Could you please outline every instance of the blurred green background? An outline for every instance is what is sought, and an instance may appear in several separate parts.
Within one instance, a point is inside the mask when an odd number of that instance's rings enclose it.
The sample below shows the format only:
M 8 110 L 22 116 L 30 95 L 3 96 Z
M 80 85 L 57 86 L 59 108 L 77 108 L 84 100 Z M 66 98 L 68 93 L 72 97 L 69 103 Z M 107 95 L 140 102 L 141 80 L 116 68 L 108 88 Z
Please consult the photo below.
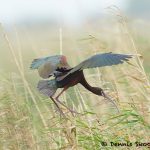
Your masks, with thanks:
M 117 142 L 149 142 L 150 132 L 150 85 L 149 81 L 150 73 L 150 54 L 149 50 L 150 46 L 150 23 L 149 19 L 150 9 L 150 2 L 147 0 L 138 1 L 134 0 L 126 0 L 122 1 L 110 0 L 105 1 L 101 0 L 44 0 L 34 0 L 30 1 L 20 0 L 5 1 L 0 1 L 0 20 L 1 24 L 0 29 L 0 149 L 20 150 L 59 150 L 68 150 L 72 149 L 79 150 L 95 150 L 104 148 L 100 143 L 104 141 L 109 143 L 110 141 Z M 77 115 L 74 117 L 69 113 L 67 113 L 68 120 L 62 119 L 54 107 L 53 103 L 47 98 L 39 93 L 36 88 L 37 84 L 40 78 L 36 71 L 30 70 L 29 67 L 33 59 L 36 58 L 60 54 L 66 55 L 70 65 L 74 66 L 88 57 L 97 53 L 110 52 L 118 53 L 126 53 L 135 54 L 135 57 L 128 63 L 114 67 L 98 68 L 84 71 L 87 81 L 93 86 L 97 86 L 103 88 L 107 93 L 111 97 L 115 100 L 121 112 L 118 114 L 113 106 L 102 98 L 95 95 L 85 89 L 80 85 L 71 88 L 61 96 L 60 100 L 70 107 L 72 107 L 84 115 Z M 109 145 L 105 149 L 112 149 L 117 150 Z M 148 147 L 139 147 L 142 149 L 148 149 Z M 135 145 L 131 148 L 137 149 Z M 66 112 L 64 108 L 61 109 Z

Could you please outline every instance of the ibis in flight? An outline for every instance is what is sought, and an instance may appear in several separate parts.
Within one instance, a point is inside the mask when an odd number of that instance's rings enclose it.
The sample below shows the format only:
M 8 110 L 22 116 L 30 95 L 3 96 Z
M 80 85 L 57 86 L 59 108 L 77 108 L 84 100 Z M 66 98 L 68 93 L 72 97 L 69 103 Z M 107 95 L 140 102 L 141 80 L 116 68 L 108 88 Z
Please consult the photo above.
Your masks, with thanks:
M 54 78 L 50 80 L 40 80 L 38 83 L 37 87 L 40 92 L 46 96 L 48 96 L 54 103 L 58 109 L 60 113 L 64 115 L 63 111 L 60 109 L 59 104 L 62 105 L 68 109 L 71 113 L 77 112 L 73 110 L 68 107 L 62 102 L 59 100 L 59 96 L 70 87 L 74 86 L 79 83 L 80 84 L 88 90 L 94 94 L 101 96 L 109 100 L 117 107 L 115 102 L 108 97 L 104 92 L 102 88 L 98 87 L 94 87 L 89 84 L 86 80 L 83 71 L 85 69 L 93 68 L 98 67 L 102 67 L 116 65 L 121 64 L 126 61 L 130 61 L 128 60 L 134 55 L 126 54 L 118 54 L 110 52 L 108 53 L 102 53 L 94 55 L 78 64 L 78 65 L 74 67 L 70 67 L 70 66 L 67 61 L 66 56 L 62 55 L 58 55 L 50 56 L 42 58 L 34 59 L 30 67 L 32 69 L 37 69 L 40 76 L 41 77 L 45 79 L 49 78 L 54 75 Z M 62 88 L 62 90 L 54 99 L 54 94 L 55 94 L 58 88 Z

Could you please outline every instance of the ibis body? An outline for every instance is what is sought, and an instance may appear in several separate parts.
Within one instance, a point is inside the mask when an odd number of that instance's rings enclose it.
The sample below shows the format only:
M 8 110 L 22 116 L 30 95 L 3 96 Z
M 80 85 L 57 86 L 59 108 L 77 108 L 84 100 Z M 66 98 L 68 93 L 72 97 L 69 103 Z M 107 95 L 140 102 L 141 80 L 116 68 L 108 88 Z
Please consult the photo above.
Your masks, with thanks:
M 85 60 L 78 65 L 74 67 L 70 67 L 65 56 L 61 55 L 49 56 L 50 57 L 41 58 L 33 60 L 32 64 L 31 65 L 31 69 L 38 69 L 39 74 L 43 79 L 49 78 L 54 75 L 54 79 L 48 80 L 40 80 L 37 87 L 39 91 L 45 95 L 50 97 L 59 109 L 61 111 L 57 103 L 57 102 L 61 104 L 67 108 L 71 111 L 73 111 L 61 102 L 59 101 L 58 97 L 66 90 L 70 87 L 71 87 L 79 83 L 94 94 L 105 97 L 106 98 L 110 100 L 108 97 L 101 88 L 97 87 L 92 87 L 94 86 L 89 85 L 85 78 L 83 71 L 85 69 L 98 67 L 102 67 L 116 65 L 121 64 L 126 61 L 129 61 L 130 58 L 132 58 L 132 55 L 124 54 L 115 54 L 111 52 L 109 53 L 104 53 L 95 55 Z M 55 93 L 58 88 L 63 88 L 63 89 L 59 95 L 54 99 L 53 97 Z

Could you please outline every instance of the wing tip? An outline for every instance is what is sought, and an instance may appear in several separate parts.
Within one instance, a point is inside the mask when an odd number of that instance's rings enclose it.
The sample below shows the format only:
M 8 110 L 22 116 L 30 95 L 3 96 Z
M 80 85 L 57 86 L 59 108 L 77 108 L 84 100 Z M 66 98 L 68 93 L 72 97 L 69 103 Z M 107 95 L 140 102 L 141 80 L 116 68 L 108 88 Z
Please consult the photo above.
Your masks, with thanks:
M 35 60 L 34 58 L 30 66 L 30 68 L 31 70 L 36 69 L 38 69 L 38 65 L 37 67 L 36 64 L 40 59 L 41 58 L 36 58 Z

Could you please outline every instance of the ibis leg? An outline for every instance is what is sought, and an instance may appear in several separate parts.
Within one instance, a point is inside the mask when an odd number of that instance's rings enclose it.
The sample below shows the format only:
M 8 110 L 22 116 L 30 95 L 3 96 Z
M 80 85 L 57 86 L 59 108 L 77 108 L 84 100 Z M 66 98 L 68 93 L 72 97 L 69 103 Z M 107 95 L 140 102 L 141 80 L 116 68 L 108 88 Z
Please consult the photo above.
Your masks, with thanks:
M 60 113 L 63 117 L 66 117 L 62 110 L 61 109 L 53 98 L 54 97 L 50 97 L 51 99 L 54 103 Z
M 58 99 L 59 97 L 67 88 L 64 88 L 60 93 L 55 99 L 56 99 L 56 101 L 69 110 L 72 114 L 73 116 L 73 113 L 79 114 L 81 114 L 73 110 L 68 107 Z

